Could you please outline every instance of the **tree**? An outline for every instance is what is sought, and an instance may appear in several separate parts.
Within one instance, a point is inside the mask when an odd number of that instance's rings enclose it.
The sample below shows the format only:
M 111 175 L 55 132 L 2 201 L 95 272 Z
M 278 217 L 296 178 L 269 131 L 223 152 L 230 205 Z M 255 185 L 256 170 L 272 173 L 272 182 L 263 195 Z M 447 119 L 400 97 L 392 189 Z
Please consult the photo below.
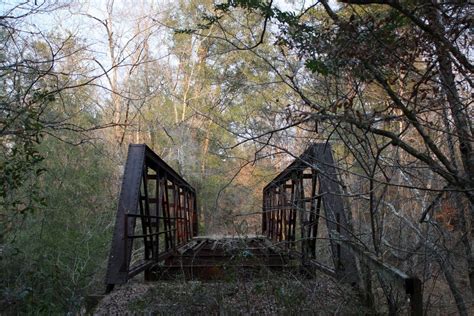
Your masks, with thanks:
M 56 97 L 61 87 L 47 86 L 44 81 L 56 75 L 52 69 L 54 63 L 62 54 L 62 45 L 56 46 L 48 41 L 39 42 L 41 34 L 24 29 L 24 19 L 36 13 L 54 9 L 46 5 L 38 7 L 21 4 L 6 11 L 0 18 L 0 35 L 2 39 L 1 56 L 1 64 L 0 68 L 2 80 L 0 88 L 0 144 L 1 148 L 0 167 L 2 171 L 0 177 L 0 243 L 4 241 L 5 235 L 15 227 L 24 215 L 33 211 L 42 201 L 33 179 L 43 171 L 38 166 L 42 159 L 36 148 L 45 132 L 49 127 L 53 128 L 58 124 L 44 120 L 44 111 Z
M 48 33 L 32 25 L 31 20 L 42 14 L 55 13 L 63 7 L 56 5 L 32 4 L 28 2 L 17 5 L 10 9 L 6 4 L 0 17 L 0 34 L 2 41 L 0 52 L 0 147 L 0 217 L 1 281 L 0 310 L 13 313 L 42 311 L 52 313 L 69 310 L 78 312 L 86 288 L 90 286 L 91 276 L 100 264 L 90 262 L 89 250 L 104 252 L 102 237 L 108 237 L 107 230 L 92 223 L 81 227 L 88 217 L 91 207 L 86 206 L 102 200 L 89 195 L 109 187 L 87 177 L 79 177 L 79 164 L 73 160 L 88 157 L 82 168 L 107 181 L 105 174 L 112 173 L 104 163 L 94 139 L 101 136 L 100 130 L 109 126 L 103 122 L 97 110 L 95 100 L 97 96 L 93 83 L 101 74 L 96 74 L 89 63 L 90 55 L 86 43 L 69 32 L 52 31 Z M 107 211 L 96 214 L 103 224 L 108 220 Z M 57 292 L 61 286 L 68 294 Z M 84 148 L 79 146 L 86 143 L 91 147 Z M 62 283 L 69 279 L 70 284 L 66 286 Z M 73 199 L 71 192 L 77 194 Z M 104 205 L 110 203 L 110 197 Z
M 258 137 L 245 138 L 265 144 L 268 135 L 297 126 L 306 130 L 306 135 L 313 139 L 323 137 L 340 143 L 347 156 L 348 172 L 369 182 L 353 193 L 367 199 L 372 250 L 378 256 L 391 246 L 387 229 L 389 224 L 383 214 L 389 212 L 407 225 L 406 230 L 417 235 L 416 239 L 426 248 L 442 270 L 461 314 L 467 314 L 466 305 L 453 275 L 459 273 L 446 264 L 456 253 L 453 244 L 440 243 L 433 230 L 443 226 L 436 219 L 440 200 L 458 200 L 459 232 L 449 232 L 441 228 L 441 235 L 457 240 L 463 245 L 468 279 L 474 292 L 474 263 L 471 229 L 474 217 L 473 182 L 472 164 L 473 160 L 470 98 L 472 66 L 468 55 L 471 36 L 468 25 L 469 8 L 467 4 L 384 1 L 344 1 L 348 5 L 330 5 L 326 0 L 307 6 L 296 12 L 281 10 L 270 1 L 243 1 L 235 0 L 216 5 L 216 11 L 204 17 L 203 27 L 218 26 L 223 33 L 219 38 L 235 50 L 250 51 L 270 66 L 274 75 L 293 92 L 293 104 L 288 108 L 290 121 L 284 126 L 267 130 Z M 239 15 L 260 15 L 260 27 L 247 31 L 251 40 L 243 41 L 241 34 L 236 35 L 231 27 L 227 28 L 227 20 L 236 20 Z M 398 194 L 417 197 L 412 205 L 418 210 L 415 214 L 403 214 L 401 205 L 393 202 Z M 265 41 L 272 41 L 280 50 L 280 54 L 270 53 L 260 49 Z M 415 249 L 404 243 L 403 248 L 409 253 L 415 253 Z M 317 126 L 318 133 L 311 132 L 310 126 Z

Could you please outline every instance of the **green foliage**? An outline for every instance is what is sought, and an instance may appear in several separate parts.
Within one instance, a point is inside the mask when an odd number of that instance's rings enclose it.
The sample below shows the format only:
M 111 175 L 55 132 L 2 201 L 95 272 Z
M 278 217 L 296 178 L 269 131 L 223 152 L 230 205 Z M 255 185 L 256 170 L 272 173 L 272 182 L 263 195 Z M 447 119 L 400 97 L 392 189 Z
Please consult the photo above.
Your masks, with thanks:
M 272 9 L 269 5 L 270 1 L 254 0 L 227 0 L 229 1 L 219 4 L 216 5 L 215 8 L 224 12 L 228 12 L 232 8 L 240 7 L 250 11 L 253 10 L 257 10 L 261 12 L 269 14 L 273 14 L 274 11 Z
M 21 222 L 26 215 L 33 212 L 37 208 L 45 205 L 45 200 L 40 194 L 38 185 L 35 179 L 43 173 L 44 169 L 39 166 L 43 158 L 36 149 L 33 142 L 26 142 L 20 145 L 12 143 L 12 147 L 2 152 L 0 158 L 0 184 L 0 242 L 3 242 L 11 230 L 15 229 L 15 223 Z
M 110 190 L 114 170 L 105 158 L 103 145 L 96 143 L 73 147 L 67 143 L 81 143 L 91 135 L 78 134 L 92 125 L 98 125 L 100 116 L 96 115 L 90 101 L 94 94 L 93 88 L 81 86 L 82 79 L 68 74 L 75 71 L 86 72 L 77 58 L 81 49 L 79 42 L 68 37 L 63 41 L 59 34 L 53 38 L 58 41 L 66 57 L 58 55 L 61 62 L 53 63 L 49 50 L 52 43 L 41 40 L 30 39 L 32 45 L 25 45 L 25 59 L 14 50 L 10 51 L 11 43 L 5 44 L 3 52 L 9 62 L 16 62 L 20 70 L 4 68 L 4 85 L 0 87 L 0 99 L 2 103 L 0 144 L 2 148 L 0 159 L 0 211 L 1 216 L 0 261 L 0 313 L 17 314 L 22 313 L 39 314 L 78 313 L 84 296 L 102 281 L 95 278 L 101 277 L 110 239 L 111 217 L 116 192 Z M 78 84 L 77 89 L 60 91 L 67 84 Z M 30 65 L 30 60 L 38 63 Z
M 39 193 L 35 179 L 45 170 L 39 166 L 43 159 L 36 146 L 41 142 L 44 125 L 39 119 L 40 111 L 36 102 L 49 102 L 51 96 L 45 96 L 43 92 L 36 92 L 32 97 L 32 102 L 27 106 L 21 106 L 6 97 L 7 91 L 0 88 L 0 99 L 5 106 L 5 110 L 1 111 L 0 120 L 3 124 L 0 138 L 0 244 L 9 232 L 15 229 L 15 222 L 20 222 L 21 218 L 32 212 L 37 208 L 44 206 L 44 199 Z
M 329 74 L 329 70 L 327 66 L 322 61 L 313 59 L 311 59 L 306 61 L 305 66 L 313 72 L 316 72 L 322 74 L 323 76 L 327 76 Z
M 46 206 L 27 217 L 11 242 L 3 245 L 3 258 L 0 262 L 1 278 L 1 309 L 9 313 L 31 313 L 54 314 L 67 312 L 78 313 L 85 294 L 102 285 L 102 280 L 96 278 L 104 268 L 110 239 L 112 211 L 114 207 L 115 192 L 109 192 L 112 171 L 99 146 L 86 145 L 74 147 L 49 137 L 39 148 L 45 158 L 41 165 L 47 172 L 37 179 Z
M 38 151 L 37 146 L 41 143 L 47 123 L 42 118 L 46 108 L 55 101 L 55 94 L 43 86 L 44 80 L 44 68 L 48 68 L 51 63 L 42 59 L 38 50 L 41 45 L 34 45 L 30 46 L 25 43 L 26 39 L 21 37 L 20 32 L 14 25 L 2 21 L 0 28 L 0 37 L 3 43 L 0 49 L 0 75 L 2 79 L 0 86 L 0 244 L 4 243 L 9 238 L 8 234 L 15 230 L 27 215 L 44 206 L 44 200 L 39 191 L 36 179 L 44 170 L 40 165 L 43 159 L 42 155 Z

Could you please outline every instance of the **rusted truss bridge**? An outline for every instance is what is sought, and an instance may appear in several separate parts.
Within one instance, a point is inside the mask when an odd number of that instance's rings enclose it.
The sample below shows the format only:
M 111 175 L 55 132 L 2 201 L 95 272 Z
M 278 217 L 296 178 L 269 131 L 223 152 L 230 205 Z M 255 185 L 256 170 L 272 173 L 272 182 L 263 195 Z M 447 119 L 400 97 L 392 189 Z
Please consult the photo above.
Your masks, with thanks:
M 224 277 L 228 267 L 283 269 L 294 266 L 318 270 L 354 287 L 363 288 L 358 266 L 366 266 L 383 275 L 395 287 L 405 292 L 410 302 L 411 315 L 422 315 L 422 287 L 419 279 L 408 275 L 377 258 L 355 240 L 351 229 L 348 206 L 343 198 L 344 194 L 330 147 L 328 143 L 317 143 L 312 145 L 263 189 L 262 224 L 262 234 L 257 236 L 223 237 L 199 236 L 196 190 L 148 147 L 143 144 L 130 144 L 122 184 L 106 276 L 107 292 L 112 291 L 115 285 L 123 284 L 136 275 L 143 272 L 145 280 L 150 281 L 169 278 L 177 272 L 183 272 L 188 279 L 198 278 L 204 279 Z M 317 249 L 321 230 L 325 230 L 329 246 L 330 264 L 321 261 Z

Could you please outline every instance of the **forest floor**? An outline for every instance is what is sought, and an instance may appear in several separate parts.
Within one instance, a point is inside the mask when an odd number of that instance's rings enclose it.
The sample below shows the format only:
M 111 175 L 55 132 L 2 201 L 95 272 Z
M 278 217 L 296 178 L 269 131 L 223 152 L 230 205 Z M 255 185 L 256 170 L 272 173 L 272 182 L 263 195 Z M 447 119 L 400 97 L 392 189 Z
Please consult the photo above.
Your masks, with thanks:
M 149 315 L 162 314 L 182 315 L 195 314 L 211 315 L 258 314 L 268 315 L 283 314 L 310 314 L 329 315 L 365 314 L 355 292 L 349 288 L 338 283 L 327 276 L 321 275 L 311 278 L 305 278 L 300 275 L 287 272 L 272 272 L 268 271 L 263 275 L 251 278 L 245 277 L 237 277 L 222 281 L 186 281 L 177 279 L 172 281 L 142 282 L 137 280 L 117 288 L 100 301 L 93 314 L 100 315 L 145 314 Z

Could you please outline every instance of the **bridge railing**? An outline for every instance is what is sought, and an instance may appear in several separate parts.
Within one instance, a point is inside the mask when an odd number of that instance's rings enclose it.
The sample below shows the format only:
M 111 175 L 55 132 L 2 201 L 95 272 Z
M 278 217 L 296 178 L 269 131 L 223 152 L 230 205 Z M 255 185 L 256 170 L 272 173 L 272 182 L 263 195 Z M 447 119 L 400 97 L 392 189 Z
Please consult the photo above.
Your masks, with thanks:
M 356 263 L 356 257 L 360 264 L 371 268 L 381 277 L 388 281 L 397 288 L 402 289 L 410 298 L 411 315 L 422 315 L 422 289 L 420 280 L 416 277 L 409 276 L 363 249 L 353 237 L 353 232 L 350 222 L 350 211 L 343 199 L 344 194 L 336 165 L 332 154 L 330 145 L 325 143 L 317 143 L 312 145 L 263 189 L 262 233 L 275 242 L 284 247 L 290 252 L 301 258 L 304 265 L 312 266 L 344 282 L 362 288 L 363 286 Z M 324 263 L 318 258 L 317 245 L 325 239 L 329 239 L 330 264 Z M 328 235 L 317 237 L 322 228 Z
M 342 197 L 342 192 L 330 146 L 329 144 L 313 144 L 299 157 L 266 186 L 263 191 L 263 202 L 262 233 L 274 241 L 283 245 L 290 250 L 299 252 L 303 259 L 304 263 L 312 262 L 324 271 L 329 272 L 341 279 L 354 284 L 358 282 L 357 272 L 354 255 L 349 248 L 337 242 L 336 233 L 350 239 L 351 231 L 348 224 L 347 214 Z M 320 223 L 324 220 L 327 227 L 323 227 L 327 232 L 331 251 L 332 264 L 328 265 L 317 260 L 317 253 L 318 231 L 322 229 Z
M 130 278 L 139 273 L 145 271 L 145 278 L 152 267 L 172 255 L 176 248 L 186 243 L 194 236 L 198 235 L 198 221 L 196 201 L 196 193 L 192 186 L 188 183 L 146 145 L 142 144 L 131 144 L 129 147 L 118 205 L 114 230 L 106 277 L 107 291 L 111 291 L 116 284 L 123 284 Z

